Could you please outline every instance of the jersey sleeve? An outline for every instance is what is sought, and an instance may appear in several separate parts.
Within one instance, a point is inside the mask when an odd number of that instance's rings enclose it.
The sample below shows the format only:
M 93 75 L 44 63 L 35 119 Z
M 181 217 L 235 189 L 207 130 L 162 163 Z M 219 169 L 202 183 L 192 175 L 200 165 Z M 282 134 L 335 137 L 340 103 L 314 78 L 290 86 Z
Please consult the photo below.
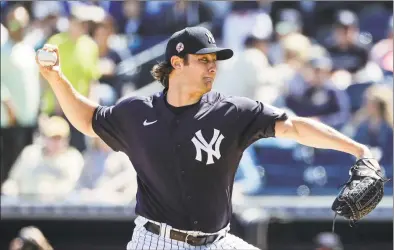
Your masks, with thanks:
M 120 151 L 124 152 L 127 147 L 127 142 L 126 138 L 129 138 L 129 134 L 128 131 L 132 128 L 127 124 L 129 123 L 126 117 L 130 117 L 130 109 L 132 102 L 128 99 L 127 99 L 113 106 L 98 106 L 94 112 L 92 120 L 92 127 L 95 133 L 109 146 L 115 151 Z
M 256 101 L 246 98 L 238 98 L 235 102 L 238 110 L 241 127 L 240 143 L 242 147 L 246 148 L 254 142 L 262 138 L 275 137 L 275 123 L 278 121 L 283 121 L 288 118 L 287 114 L 282 110 L 273 106 Z

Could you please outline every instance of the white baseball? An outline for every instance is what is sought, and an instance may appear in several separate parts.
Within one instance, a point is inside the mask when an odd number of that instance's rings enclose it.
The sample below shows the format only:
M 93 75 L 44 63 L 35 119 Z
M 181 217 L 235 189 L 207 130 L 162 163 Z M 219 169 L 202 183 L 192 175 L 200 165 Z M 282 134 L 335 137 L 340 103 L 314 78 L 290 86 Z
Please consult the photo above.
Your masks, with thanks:
M 48 67 L 49 66 L 54 66 L 58 60 L 57 55 L 55 52 L 43 50 L 39 50 L 37 55 L 37 59 L 40 64 L 40 65 Z

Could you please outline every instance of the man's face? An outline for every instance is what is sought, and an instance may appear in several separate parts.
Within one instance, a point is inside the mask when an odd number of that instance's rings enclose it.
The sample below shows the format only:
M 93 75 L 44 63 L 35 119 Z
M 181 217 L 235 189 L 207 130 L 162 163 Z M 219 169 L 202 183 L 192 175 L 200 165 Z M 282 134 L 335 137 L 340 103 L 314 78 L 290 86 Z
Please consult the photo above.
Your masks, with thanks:
M 368 115 L 369 116 L 375 117 L 379 117 L 380 115 L 379 105 L 378 100 L 374 99 L 370 97 L 365 97 L 363 101 L 364 101 L 365 108 Z
M 68 144 L 68 139 L 61 136 L 55 135 L 57 136 L 45 137 L 44 138 L 44 146 L 47 151 L 50 155 L 55 155 L 59 153 L 64 151 L 67 148 Z
M 94 32 L 93 37 L 96 42 L 100 45 L 106 45 L 107 43 L 108 38 L 111 36 L 112 32 L 111 28 L 109 26 L 105 25 L 99 25 Z
M 330 76 L 330 72 L 328 69 L 320 68 L 310 68 L 310 77 L 309 82 L 308 80 L 309 85 L 317 87 L 322 85 L 328 80 Z
M 123 12 L 128 19 L 132 19 L 137 18 L 140 16 L 141 9 L 140 5 L 140 1 L 124 1 L 123 4 Z
M 337 41 L 341 44 L 345 44 L 346 45 L 351 44 L 355 41 L 354 40 L 358 33 L 358 29 L 356 27 L 350 26 L 348 27 L 338 26 L 335 31 L 335 37 Z
M 69 32 L 73 38 L 78 38 L 82 35 L 86 33 L 86 27 L 85 23 L 78 19 L 74 17 L 70 17 L 69 24 Z
M 182 70 L 182 74 L 187 82 L 195 91 L 203 92 L 205 93 L 211 90 L 214 81 L 216 76 L 217 64 L 216 53 L 199 55 L 190 54 L 188 57 L 188 64 L 184 64 Z
M 17 7 L 12 11 L 7 14 L 6 21 L 7 27 L 10 34 L 18 34 L 18 33 L 22 34 L 29 24 L 30 23 L 30 19 L 29 15 L 27 11 L 24 7 L 20 6 L 18 7 Z

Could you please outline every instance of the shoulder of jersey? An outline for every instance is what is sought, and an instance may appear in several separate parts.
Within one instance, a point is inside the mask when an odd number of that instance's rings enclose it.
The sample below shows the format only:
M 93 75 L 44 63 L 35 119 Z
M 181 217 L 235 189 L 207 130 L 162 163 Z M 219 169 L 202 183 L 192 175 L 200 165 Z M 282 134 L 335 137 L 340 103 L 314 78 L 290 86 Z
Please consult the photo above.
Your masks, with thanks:
M 207 103 L 212 104 L 219 102 L 221 102 L 225 97 L 226 96 L 221 93 L 217 92 L 213 90 L 212 90 L 205 95 L 207 95 L 205 99 L 204 97 L 204 101 Z
M 149 96 L 125 96 L 121 98 L 117 101 L 117 104 L 125 104 L 136 103 L 145 104 L 151 106 L 154 100 L 160 97 L 160 92 Z
M 259 105 L 259 102 L 256 101 L 246 97 L 236 96 L 226 96 L 223 100 L 222 102 L 225 102 L 235 106 L 238 109 L 236 110 L 252 109 Z

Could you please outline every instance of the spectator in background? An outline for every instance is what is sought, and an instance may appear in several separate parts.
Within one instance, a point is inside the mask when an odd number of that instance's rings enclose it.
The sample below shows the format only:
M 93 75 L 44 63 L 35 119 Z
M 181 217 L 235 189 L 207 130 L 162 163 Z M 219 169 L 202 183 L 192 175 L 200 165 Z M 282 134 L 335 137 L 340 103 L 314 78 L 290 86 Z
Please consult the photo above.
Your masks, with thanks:
M 345 92 L 336 88 L 332 84 L 330 80 L 330 75 L 332 68 L 331 59 L 324 57 L 313 59 L 310 61 L 304 79 L 305 83 L 307 87 L 302 95 L 292 95 L 291 92 L 286 96 L 286 106 L 299 116 L 312 117 L 332 127 L 339 129 L 346 123 L 350 116 L 350 105 L 348 97 Z
M 302 21 L 301 16 L 298 10 L 292 9 L 285 9 L 280 11 L 278 21 L 275 26 L 276 42 L 271 45 L 269 57 L 273 64 L 275 65 L 283 63 L 285 59 L 284 50 L 282 41 L 289 35 L 294 34 L 301 34 L 303 25 Z
M 13 126 L 16 124 L 15 110 L 12 103 L 10 99 L 10 94 L 7 87 L 3 84 L 1 84 L 1 113 L 0 111 L 1 117 L 1 127 L 2 129 L 6 127 Z M 0 35 L 1 42 L 1 46 L 3 46 L 8 40 L 8 33 L 7 29 L 2 25 L 4 24 L 0 24 L 1 30 L 1 37 Z M 3 143 L 0 144 L 1 148 L 1 152 L 4 152 L 2 146 L 3 148 Z M 1 177 L 1 183 L 3 180 L 3 173 Z
M 4 23 L 0 23 L 1 33 L 0 39 L 1 43 L 0 45 L 2 46 L 7 42 L 9 38 L 9 34 L 7 28 L 2 24 Z
M 119 152 L 112 152 L 106 160 L 106 164 L 103 175 L 98 179 L 96 187 L 92 190 L 96 197 L 101 197 L 101 201 L 111 201 L 119 203 L 129 203 L 135 201 L 136 197 L 137 189 L 137 176 L 134 168 L 126 154 Z
M 36 19 L 32 28 L 32 29 L 28 35 L 27 34 L 28 38 L 35 47 L 35 49 L 41 48 L 48 39 L 52 36 L 59 32 L 58 26 L 62 19 L 61 17 L 64 13 L 64 6 L 58 1 L 32 1 L 32 13 L 35 19 Z
M 137 188 L 136 175 L 135 171 L 130 161 L 126 155 L 120 152 L 115 152 L 99 138 L 90 138 L 86 137 L 87 147 L 83 154 L 84 160 L 84 166 L 75 191 L 69 198 L 72 200 L 82 201 L 111 202 L 118 203 L 130 202 L 135 196 Z M 114 105 L 117 99 L 115 92 L 111 86 L 104 84 L 96 85 L 92 90 L 92 96 L 100 105 L 107 106 Z
M 342 10 L 337 13 L 336 18 L 334 25 L 334 34 L 333 40 L 327 41 L 326 47 L 333 61 L 333 71 L 342 70 L 347 71 L 353 74 L 365 68 L 368 61 L 368 50 L 364 43 L 363 45 L 359 39 L 360 37 L 358 25 L 358 18 L 355 13 L 348 10 Z
M 209 5 L 208 5 L 202 1 L 196 1 L 176 0 L 162 8 L 162 11 L 153 15 L 148 16 L 144 15 L 139 31 L 142 36 L 157 35 L 167 35 L 171 34 L 176 31 L 184 28 L 190 26 L 194 26 L 204 22 L 208 22 L 213 20 L 213 13 Z M 149 19 L 153 20 L 149 22 L 143 20 Z M 160 25 L 156 24 L 160 23 Z
M 383 39 L 377 43 L 373 46 L 370 52 L 370 57 L 373 62 L 377 63 L 387 76 L 391 76 L 391 82 L 392 84 L 393 64 L 393 42 L 394 44 L 393 38 L 394 34 L 393 27 L 393 16 L 391 16 L 387 26 L 387 38 Z
M 149 21 L 159 20 L 163 13 L 165 9 L 174 4 L 172 1 L 146 1 L 143 6 L 141 6 L 143 9 L 143 17 L 145 20 L 151 22 Z
M 31 144 L 33 139 L 33 132 L 36 127 L 40 101 L 40 89 L 38 68 L 35 62 L 35 52 L 33 46 L 29 45 L 24 39 L 24 35 L 30 24 L 30 17 L 25 7 L 18 4 L 14 4 L 9 8 L 5 18 L 4 26 L 1 33 L 7 35 L 2 39 L 1 48 L 1 73 L 0 77 L 2 94 L 1 99 L 2 109 L 7 112 L 2 113 L 2 124 L 1 131 L 2 145 L 7 147 L 6 153 L 2 154 L 2 181 L 18 156 L 25 146 Z M 4 39 L 8 35 L 8 39 Z
M 96 187 L 98 179 L 101 177 L 105 170 L 106 160 L 113 150 L 109 147 L 99 138 L 94 138 L 84 137 L 87 142 L 87 149 L 83 152 L 84 162 L 84 167 L 81 175 L 79 180 L 77 189 L 93 189 Z M 110 85 L 104 84 L 93 86 L 92 91 L 92 97 L 101 105 L 105 106 L 109 106 L 114 105 L 117 99 L 114 89 Z
M 84 163 L 82 155 L 74 148 L 70 147 L 68 142 L 70 130 L 68 123 L 61 117 L 54 116 L 40 122 L 40 131 L 42 143 L 37 142 L 24 148 L 11 170 L 7 179 L 2 186 L 2 194 L 9 196 L 18 197 L 22 199 L 43 201 L 52 200 L 62 200 L 75 186 L 80 175 Z
M 9 250 L 53 250 L 53 248 L 49 243 L 45 236 L 44 235 L 37 227 L 31 226 L 27 226 L 29 227 L 24 227 L 19 231 L 18 236 L 11 241 L 9 248 Z
M 138 36 L 139 28 L 141 24 L 141 2 L 139 1 L 125 1 L 121 4 L 123 4 L 123 16 L 124 14 L 126 20 L 124 30 L 122 30 L 128 37 L 131 47 L 134 46 L 138 45 L 138 41 L 135 40 L 139 39 L 135 36 Z
M 16 122 L 15 112 L 15 108 L 13 106 L 8 88 L 4 85 L 6 84 L 1 84 L 1 113 L 0 111 L 1 117 L 1 128 L 3 128 L 15 126 Z M 0 24 L 1 30 L 1 46 L 3 46 L 8 40 L 8 30 L 2 25 L 4 24 Z M 3 175 L 2 173 L 1 182 L 3 181 Z M 3 148 L 0 148 L 3 150 L 0 150 L 4 153 Z M 1 147 L 4 145 L 1 142 Z
M 16 112 L 13 104 L 11 98 L 10 94 L 6 86 L 2 84 L 1 85 L 1 128 L 13 127 L 16 123 Z M 7 130 L 5 130 L 1 132 L 5 132 Z
M 169 35 L 174 32 L 182 29 L 186 27 L 194 26 L 205 22 L 209 22 L 213 20 L 213 13 L 209 5 L 203 2 L 182 0 L 176 0 L 172 8 L 167 8 L 164 12 L 164 17 L 165 26 Z
M 342 250 L 344 249 L 341 241 L 338 235 L 334 233 L 328 232 L 322 232 L 317 235 L 314 240 L 315 246 L 315 250 Z
M 273 73 L 276 77 L 275 81 L 282 94 L 276 101 L 276 105 L 281 106 L 285 106 L 284 101 L 282 96 L 286 96 L 288 92 L 289 93 L 299 96 L 303 94 L 307 86 L 304 81 L 303 74 L 306 64 L 310 57 L 310 54 L 312 47 L 310 40 L 302 34 L 295 33 L 288 35 L 281 40 L 281 46 L 283 47 L 284 55 L 284 62 L 280 64 L 274 66 L 274 71 Z
M 208 4 L 212 10 L 212 11 L 214 14 L 214 18 L 217 19 L 222 20 L 228 13 L 231 7 L 232 2 L 228 1 L 206 1 L 206 4 Z
M 262 191 L 264 184 L 265 184 L 263 180 L 264 176 L 264 168 L 255 163 L 256 158 L 254 150 L 253 145 L 250 145 L 245 151 L 240 161 L 235 177 L 234 188 L 234 192 L 238 195 L 255 195 Z
M 247 37 L 252 33 L 256 26 L 259 26 L 261 33 L 267 34 L 271 34 L 273 30 L 273 26 L 271 18 L 267 10 L 260 6 L 258 1 L 232 1 L 231 11 L 226 16 L 223 23 L 223 46 L 228 47 L 232 49 L 236 56 L 240 51 L 244 50 L 244 44 Z
M 122 60 L 118 52 L 113 49 L 109 47 L 109 41 L 110 37 L 116 33 L 114 25 L 114 21 L 111 16 L 107 15 L 104 19 L 98 22 L 94 23 L 92 32 L 92 36 L 98 46 L 99 52 L 99 63 L 100 75 L 99 82 L 103 84 L 107 84 L 111 86 L 116 90 L 117 98 L 121 97 L 121 92 L 122 88 L 121 83 L 116 71 L 118 65 Z
M 108 157 L 113 150 L 109 147 L 99 138 L 85 138 L 89 141 L 87 149 L 83 152 L 84 161 L 84 165 L 82 173 L 78 182 L 78 189 L 92 189 L 96 188 L 97 184 L 99 178 L 103 175 L 106 164 L 107 165 L 106 161 Z
M 72 83 L 74 88 L 80 93 L 85 96 L 89 96 L 90 92 L 91 86 L 95 84 L 100 77 L 99 60 L 99 49 L 95 41 L 87 34 L 88 30 L 88 21 L 102 20 L 105 16 L 105 12 L 97 6 L 81 5 L 76 4 L 71 6 L 71 15 L 69 19 L 69 26 L 66 32 L 59 33 L 51 37 L 47 42 L 49 44 L 57 45 L 60 53 L 62 71 Z M 47 84 L 43 98 L 43 111 L 50 115 L 59 115 L 64 116 L 52 90 Z M 86 147 L 83 135 L 73 127 L 71 127 L 71 139 L 70 144 L 82 152 Z
M 116 25 L 118 34 L 123 34 L 125 29 L 126 21 L 126 17 L 124 14 L 124 2 L 122 1 L 111 1 L 99 0 L 101 1 L 96 1 L 105 11 L 106 12 L 110 14 L 114 20 L 114 25 L 115 27 Z M 133 2 L 140 2 L 138 1 L 130 1 Z
M 393 151 L 393 92 L 390 87 L 382 85 L 373 85 L 365 93 L 365 103 L 357 115 L 360 122 L 356 129 L 356 132 L 354 138 L 359 142 L 369 146 L 374 150 L 371 151 L 376 153 L 375 157 L 379 160 L 381 164 L 390 164 L 392 168 L 393 158 L 392 159 Z
M 221 62 L 220 66 L 221 70 L 218 73 L 215 81 L 214 88 L 223 93 L 230 95 L 234 95 L 246 97 L 254 99 L 256 98 L 256 92 L 260 87 L 268 84 L 269 72 L 271 68 L 267 58 L 269 46 L 270 33 L 266 34 L 261 32 L 260 26 L 257 24 L 255 31 L 248 36 L 245 41 L 245 50 L 241 52 L 233 59 L 228 62 Z
M 109 147 L 99 138 L 89 138 L 90 142 L 88 149 L 84 153 L 85 164 L 76 189 L 77 194 L 74 194 L 74 199 L 81 201 L 108 202 L 122 203 L 132 201 L 136 194 L 137 190 L 137 180 L 134 168 L 127 156 L 121 152 L 115 152 Z

